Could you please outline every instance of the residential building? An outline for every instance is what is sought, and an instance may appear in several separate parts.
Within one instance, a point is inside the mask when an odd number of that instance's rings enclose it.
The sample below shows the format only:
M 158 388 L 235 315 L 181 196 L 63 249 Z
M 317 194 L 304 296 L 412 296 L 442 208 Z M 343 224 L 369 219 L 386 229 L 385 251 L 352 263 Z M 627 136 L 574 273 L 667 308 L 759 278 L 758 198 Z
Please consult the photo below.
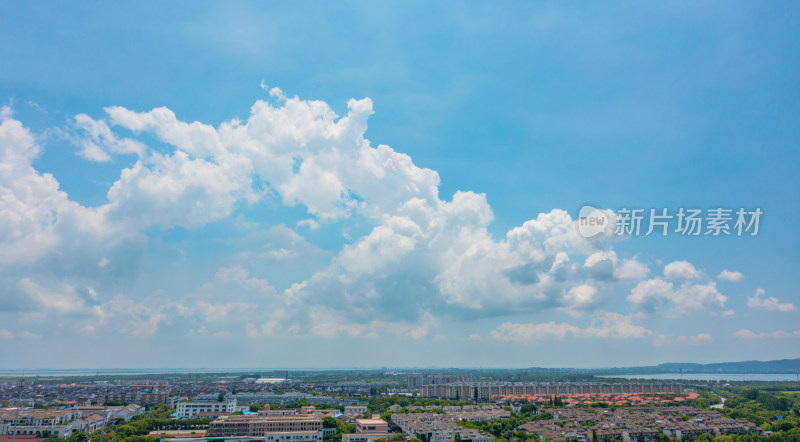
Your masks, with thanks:
M 478 430 L 464 428 L 455 423 L 460 420 L 455 414 L 446 412 L 443 414 L 431 412 L 425 413 L 397 413 L 393 414 L 391 420 L 396 425 L 409 437 L 415 437 L 432 442 L 454 442 L 456 434 L 465 442 L 494 442 L 494 437 Z
M 342 434 L 342 442 L 372 442 L 378 439 L 385 439 L 389 440 L 396 434 L 387 432 L 386 433 L 376 432 L 374 433 L 349 433 Z
M 69 409 L 57 409 L 55 410 L 22 408 L 18 410 L 15 408 L 4 408 L 0 410 L 0 431 L 3 434 L 10 434 L 13 432 L 24 435 L 47 434 L 56 435 L 63 438 L 70 436 L 75 429 L 73 426 L 67 425 L 71 422 L 77 420 L 80 416 L 80 411 Z
M 107 396 L 108 400 L 140 405 L 141 406 L 149 404 L 172 404 L 174 399 L 170 395 L 169 387 L 165 385 L 131 385 L 123 390 L 111 392 Z
M 87 434 L 90 434 L 102 428 L 106 420 L 103 419 L 102 414 L 91 414 L 71 422 L 68 425 L 72 427 L 74 431 Z
M 381 419 L 356 419 L 355 424 L 357 434 L 358 433 L 373 433 L 377 432 L 386 433 L 388 432 L 388 423 Z
M 344 413 L 347 414 L 357 414 L 362 415 L 367 412 L 367 406 L 365 405 L 346 405 L 344 408 Z
M 176 409 L 176 417 L 181 418 L 191 418 L 205 415 L 218 414 L 229 414 L 236 411 L 237 403 L 236 397 L 230 397 L 221 401 L 215 400 L 206 400 L 190 402 L 178 402 Z
M 675 383 L 519 383 L 496 382 L 492 383 L 459 383 L 424 385 L 419 384 L 420 396 L 428 398 L 438 398 L 456 400 L 490 401 L 494 396 L 529 395 L 550 395 L 554 396 L 572 394 L 613 393 L 642 393 L 683 394 L 683 384 Z M 409 389 L 411 384 L 409 379 Z
M 243 404 L 287 404 L 300 401 L 305 399 L 308 403 L 325 404 L 332 406 L 347 405 L 359 405 L 365 403 L 357 399 L 352 399 L 337 397 L 312 395 L 308 393 L 300 392 L 289 392 L 281 394 L 268 392 L 257 392 L 255 393 L 240 393 L 236 394 L 237 402 Z
M 267 406 L 266 408 L 258 411 L 257 414 L 262 415 L 294 415 L 298 414 L 298 409 L 291 408 L 283 409 L 271 409 Z
M 323 432 L 321 431 L 297 431 L 275 432 L 264 434 L 264 442 L 323 442 Z
M 79 411 L 81 419 L 92 415 L 103 416 L 104 412 L 106 415 L 106 419 L 122 419 L 126 422 L 129 422 L 133 417 L 144 413 L 145 408 L 135 404 L 131 404 L 124 406 L 107 406 L 99 405 L 77 406 L 71 409 Z
M 261 437 L 268 433 L 293 432 L 316 432 L 322 430 L 322 418 L 309 415 L 257 415 L 249 415 L 223 416 L 216 419 L 210 424 L 208 434 L 212 437 L 245 436 Z
M 129 423 L 132 418 L 145 412 L 145 408 L 136 404 L 129 404 L 118 409 L 113 412 L 112 415 L 113 418 L 120 418 Z
M 472 374 L 445 375 L 439 374 L 432 374 L 427 376 L 428 384 L 431 385 L 436 385 L 454 383 L 469 383 L 473 381 L 473 378 Z
M 684 406 L 670 407 L 636 407 L 613 410 L 605 409 L 588 409 L 572 408 L 552 410 L 553 419 L 529 422 L 520 426 L 518 430 L 535 435 L 541 440 L 547 439 L 556 442 L 565 442 L 575 439 L 582 441 L 596 438 L 600 441 L 621 440 L 628 442 L 657 442 L 662 434 L 677 439 L 685 437 L 694 438 L 704 433 L 716 436 L 735 433 L 756 433 L 761 430 L 754 424 L 748 421 L 731 419 L 715 411 L 705 410 Z
M 412 388 L 419 388 L 423 386 L 423 379 L 424 379 L 422 374 L 414 373 L 416 374 L 407 374 L 407 388 L 411 389 Z

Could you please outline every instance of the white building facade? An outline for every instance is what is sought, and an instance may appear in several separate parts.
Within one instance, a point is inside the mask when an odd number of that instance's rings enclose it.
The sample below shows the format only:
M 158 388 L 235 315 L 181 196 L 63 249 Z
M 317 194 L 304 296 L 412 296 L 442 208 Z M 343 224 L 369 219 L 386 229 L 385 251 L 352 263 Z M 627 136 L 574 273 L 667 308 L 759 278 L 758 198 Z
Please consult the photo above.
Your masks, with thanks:
M 215 413 L 233 413 L 237 408 L 237 401 L 235 397 L 221 401 L 211 400 L 207 401 L 179 402 L 176 409 L 176 417 L 181 418 L 192 418 L 197 416 L 198 414 L 206 412 Z
M 265 433 L 264 442 L 323 442 L 323 432 L 321 431 L 298 431 L 276 432 L 271 432 Z

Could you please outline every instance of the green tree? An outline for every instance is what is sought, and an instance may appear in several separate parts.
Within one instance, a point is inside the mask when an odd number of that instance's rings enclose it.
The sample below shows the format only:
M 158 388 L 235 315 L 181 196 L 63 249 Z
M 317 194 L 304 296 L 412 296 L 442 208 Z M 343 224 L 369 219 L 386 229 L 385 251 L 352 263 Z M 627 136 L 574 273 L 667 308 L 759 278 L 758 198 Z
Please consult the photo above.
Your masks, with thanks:
M 714 436 L 709 433 L 703 433 L 698 436 L 695 440 L 697 442 L 713 442 L 714 440 Z

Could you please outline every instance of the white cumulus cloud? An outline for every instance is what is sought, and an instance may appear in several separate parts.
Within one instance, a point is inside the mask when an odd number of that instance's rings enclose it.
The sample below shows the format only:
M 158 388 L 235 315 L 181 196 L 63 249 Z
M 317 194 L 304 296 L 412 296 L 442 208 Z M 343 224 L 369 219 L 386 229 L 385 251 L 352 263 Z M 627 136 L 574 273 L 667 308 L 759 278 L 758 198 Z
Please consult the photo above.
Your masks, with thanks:
M 652 335 L 652 331 L 638 324 L 638 317 L 634 315 L 623 315 L 618 313 L 597 311 L 592 317 L 590 327 L 582 328 L 566 323 L 557 323 L 552 321 L 547 323 L 515 323 L 507 322 L 503 323 L 487 335 L 487 339 L 504 341 L 527 342 L 533 342 L 548 339 L 557 339 L 562 340 L 569 337 L 580 338 L 634 339 L 646 338 Z
M 778 339 L 795 338 L 800 337 L 800 330 L 790 331 L 781 331 L 765 332 L 757 333 L 747 329 L 742 329 L 734 333 L 735 336 L 746 339 Z
M 795 306 L 790 303 L 781 303 L 776 297 L 764 297 L 766 292 L 761 288 L 758 288 L 752 297 L 748 297 L 747 302 L 747 306 L 752 308 L 775 312 L 792 312 L 796 310 Z
M 141 156 L 146 151 L 146 146 L 141 142 L 128 138 L 120 138 L 113 132 L 106 121 L 93 119 L 85 114 L 79 114 L 74 117 L 74 125 L 78 134 L 69 134 L 69 139 L 82 149 L 77 154 L 88 160 L 98 162 L 111 161 L 110 153 L 117 154 L 136 154 Z
M 589 241 L 579 235 L 575 220 L 563 209 L 544 212 L 497 236 L 488 229 L 494 217 L 487 195 L 466 190 L 440 196 L 438 172 L 416 165 L 410 156 L 366 139 L 367 121 L 373 111 L 371 99 L 349 100 L 345 115 L 339 117 L 326 102 L 289 97 L 273 87 L 270 101 L 256 101 L 245 120 L 234 119 L 218 125 L 182 121 L 167 107 L 140 112 L 113 105 L 105 109 L 108 118 L 97 120 L 83 114 L 76 115 L 70 134 L 82 156 L 93 161 L 109 161 L 116 155 L 137 155 L 133 164 L 123 169 L 107 191 L 107 202 L 90 208 L 70 199 L 53 175 L 39 173 L 32 165 L 42 150 L 36 138 L 5 108 L 0 114 L 0 208 L 0 282 L 15 289 L 11 300 L 0 300 L 0 310 L 46 311 L 50 315 L 79 315 L 109 318 L 122 333 L 148 338 L 165 326 L 187 325 L 183 334 L 224 337 L 238 332 L 254 338 L 273 336 L 277 333 L 365 337 L 396 333 L 416 339 L 430 335 L 442 321 L 558 309 L 577 315 L 589 312 L 591 325 L 582 329 L 565 323 L 503 324 L 490 335 L 497 339 L 534 339 L 569 336 L 629 339 L 654 335 L 638 323 L 640 316 L 598 311 L 612 299 L 615 284 L 638 282 L 627 299 L 640 311 L 664 310 L 672 316 L 702 309 L 723 309 L 727 298 L 718 292 L 714 283 L 695 283 L 705 276 L 685 260 L 666 265 L 663 278 L 647 279 L 651 268 L 634 258 L 618 257 L 610 237 Z M 236 262 L 220 265 L 213 277 L 174 295 L 134 295 L 113 284 L 121 273 L 135 277 L 148 246 L 150 227 L 196 229 L 237 216 L 257 204 L 298 208 L 297 232 L 282 225 L 263 226 L 258 219 L 243 219 L 240 225 L 251 230 L 241 241 L 255 245 L 231 257 Z M 330 223 L 360 222 L 364 230 L 338 250 L 320 252 L 300 235 L 322 232 Z M 254 263 L 274 265 L 308 258 L 322 262 L 280 289 L 259 276 Z M 108 321 L 79 327 L 86 334 L 97 333 Z M 122 128 L 130 138 L 115 133 Z
M 683 335 L 673 337 L 662 335 L 657 336 L 653 340 L 653 345 L 657 346 L 674 345 L 682 346 L 689 345 L 701 345 L 713 342 L 713 338 L 711 334 L 707 333 L 698 333 L 700 334 L 687 336 Z
M 703 276 L 689 261 L 676 261 L 666 265 L 664 269 L 664 276 L 669 279 L 676 280 L 689 280 L 698 279 Z
M 647 311 L 666 310 L 668 316 L 677 316 L 703 310 L 720 310 L 724 308 L 728 298 L 719 292 L 714 282 L 709 282 L 705 284 L 694 284 L 686 281 L 676 287 L 673 282 L 669 282 L 659 278 L 655 278 L 638 283 L 627 298 L 637 309 Z
M 717 276 L 717 279 L 721 281 L 732 282 L 738 282 L 744 279 L 744 275 L 740 272 L 734 271 L 730 271 L 726 269 L 720 272 Z
M 623 260 L 619 266 L 615 269 L 614 276 L 621 280 L 640 280 L 646 278 L 651 270 L 644 264 L 635 259 L 630 259 L 628 260 Z

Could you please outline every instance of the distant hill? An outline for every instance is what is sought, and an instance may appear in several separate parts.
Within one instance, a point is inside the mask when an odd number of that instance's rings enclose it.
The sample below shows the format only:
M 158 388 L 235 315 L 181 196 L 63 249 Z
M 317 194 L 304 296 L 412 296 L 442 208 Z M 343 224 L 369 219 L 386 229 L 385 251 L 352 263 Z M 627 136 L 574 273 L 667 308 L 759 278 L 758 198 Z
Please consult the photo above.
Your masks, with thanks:
M 540 368 L 533 367 L 527 370 L 532 373 L 590 373 L 594 374 L 605 373 L 679 373 L 682 369 L 684 373 L 763 373 L 767 374 L 788 373 L 800 373 L 800 358 L 768 361 L 758 361 L 754 360 L 748 361 L 704 364 L 690 363 L 665 363 L 654 366 L 621 367 L 590 369 L 558 368 Z
M 758 361 L 754 360 L 748 361 L 704 364 L 686 363 L 666 363 L 655 366 L 643 367 L 635 367 L 650 372 L 678 372 L 682 369 L 688 373 L 796 373 L 800 371 L 800 358 L 795 359 L 788 359 L 768 361 Z

